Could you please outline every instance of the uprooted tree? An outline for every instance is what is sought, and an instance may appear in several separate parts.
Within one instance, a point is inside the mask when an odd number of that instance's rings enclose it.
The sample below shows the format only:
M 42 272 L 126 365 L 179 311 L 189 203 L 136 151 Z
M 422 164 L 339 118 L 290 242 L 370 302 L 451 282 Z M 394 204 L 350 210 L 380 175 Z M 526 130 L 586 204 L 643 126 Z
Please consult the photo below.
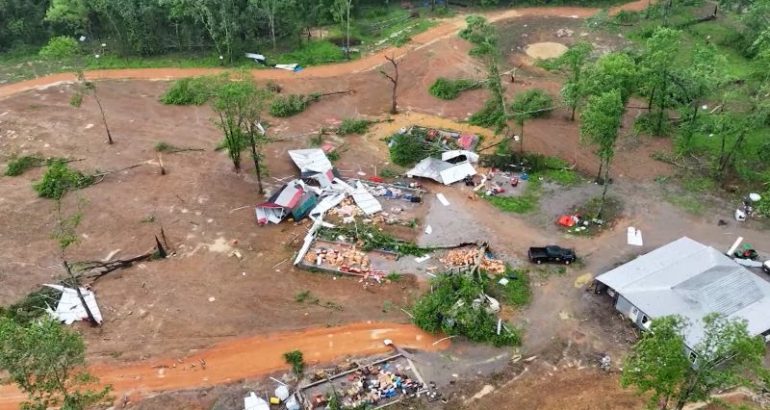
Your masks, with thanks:
M 47 318 L 42 318 L 23 325 L 5 317 L 0 317 L 0 370 L 7 372 L 9 381 L 17 385 L 20 390 L 27 394 L 29 400 L 21 405 L 23 409 L 38 410 L 56 407 L 69 410 L 83 410 L 107 401 L 110 388 L 93 389 L 97 380 L 86 371 L 85 364 L 85 345 L 81 337 L 75 331 L 62 327 L 59 323 Z
M 516 95 L 511 106 L 511 115 L 516 123 L 520 127 L 519 144 L 520 152 L 524 153 L 524 127 L 527 120 L 548 115 L 554 109 L 551 97 L 544 90 L 538 89 L 530 89 Z
M 633 386 L 641 393 L 650 393 L 650 406 L 662 409 L 674 408 L 680 410 L 689 402 L 700 401 L 710 401 L 712 392 L 719 389 L 739 385 L 755 385 L 761 382 L 761 376 L 766 375 L 762 365 L 766 345 L 760 336 L 750 336 L 746 321 L 727 318 L 718 314 L 711 314 L 702 319 L 703 337 L 693 346 L 687 346 L 685 336 L 687 327 L 691 325 L 678 316 L 661 317 L 652 321 L 650 331 L 644 333 L 624 362 L 621 383 L 624 387 Z
M 76 70 L 76 77 L 77 80 L 75 93 L 71 96 L 70 104 L 78 109 L 81 106 L 84 95 L 92 95 L 99 109 L 103 126 L 105 130 L 108 144 L 113 144 L 114 142 L 111 134 L 102 102 L 97 91 L 96 84 L 92 81 L 88 81 L 83 70 Z

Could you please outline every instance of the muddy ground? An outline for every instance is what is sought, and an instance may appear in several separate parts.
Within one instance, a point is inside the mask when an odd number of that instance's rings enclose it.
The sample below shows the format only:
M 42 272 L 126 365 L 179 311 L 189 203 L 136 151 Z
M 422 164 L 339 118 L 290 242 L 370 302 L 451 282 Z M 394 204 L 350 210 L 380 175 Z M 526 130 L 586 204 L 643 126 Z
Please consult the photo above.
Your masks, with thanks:
M 244 172 L 236 174 L 224 153 L 212 150 L 221 138 L 208 107 L 166 107 L 157 100 L 169 84 L 158 81 L 107 81 L 97 83 L 116 144 L 107 146 L 95 103 L 88 97 L 80 109 L 69 107 L 71 88 L 65 85 L 25 92 L 0 101 L 0 148 L 5 162 L 12 154 L 36 154 L 77 159 L 71 166 L 86 172 L 119 170 L 137 164 L 141 166 L 108 174 L 101 183 L 67 196 L 63 203 L 64 213 L 83 212 L 78 241 L 62 255 L 50 235 L 58 219 L 54 201 L 38 198 L 31 186 L 42 174 L 41 168 L 0 182 L 0 304 L 13 303 L 41 284 L 62 278 L 61 258 L 71 261 L 98 260 L 119 249 L 118 258 L 147 252 L 162 227 L 176 254 L 167 260 L 146 263 L 108 275 L 94 285 L 106 321 L 100 329 L 81 327 L 91 359 L 107 366 L 149 358 L 178 358 L 223 341 L 287 330 L 312 329 L 366 321 L 407 323 L 409 319 L 400 309 L 383 306 L 407 306 L 420 292 L 420 282 L 406 280 L 364 289 L 356 278 L 336 277 L 294 269 L 288 261 L 306 232 L 306 223 L 256 227 L 252 206 L 265 198 L 257 193 L 252 166 L 244 155 Z M 593 368 L 598 354 L 620 358 L 634 338 L 634 332 L 614 314 L 608 302 L 586 292 L 577 277 L 594 276 L 634 256 L 684 235 L 722 249 L 740 235 L 755 244 L 768 242 L 770 235 L 746 225 L 716 226 L 719 219 L 730 220 L 731 205 L 715 201 L 720 207 L 696 217 L 662 200 L 665 190 L 654 178 L 673 174 L 673 168 L 650 158 L 653 152 L 670 149 L 670 141 L 624 135 L 613 168 L 616 180 L 610 192 L 623 201 L 623 218 L 610 230 L 594 238 L 570 236 L 557 228 L 553 220 L 560 214 L 594 196 L 601 188 L 588 182 L 573 187 L 547 186 L 538 212 L 524 216 L 503 213 L 482 200 L 470 200 L 466 187 L 427 185 L 424 222 L 434 228 L 429 236 L 419 226 L 413 233 L 419 243 L 435 245 L 485 240 L 506 260 L 522 265 L 528 246 L 551 243 L 575 247 L 585 262 L 561 272 L 533 270 L 534 296 L 531 305 L 510 318 L 526 330 L 521 353 L 527 356 L 541 355 L 520 383 L 511 383 L 477 402 L 455 397 L 451 403 L 470 408 L 503 408 L 512 393 L 525 408 L 638 408 L 641 402 L 626 391 L 618 390 L 615 376 L 608 377 Z M 403 112 L 362 136 L 328 137 L 342 147 L 338 168 L 351 178 L 389 165 L 383 137 L 410 123 L 476 132 L 492 139 L 490 132 L 458 123 L 483 105 L 487 92 L 475 89 L 450 102 L 431 98 L 426 89 L 438 76 L 481 78 L 483 67 L 467 55 L 468 45 L 452 35 L 419 48 L 402 57 L 399 104 Z M 297 174 L 285 151 L 309 146 L 311 133 L 347 117 L 383 118 L 389 104 L 389 84 L 375 71 L 360 71 L 337 76 L 280 80 L 286 93 L 307 93 L 322 90 L 354 90 L 350 94 L 327 98 L 289 120 L 269 119 L 270 133 L 278 140 L 267 147 L 268 192 L 281 185 L 277 180 Z M 588 175 L 594 174 L 597 163 L 591 149 L 579 144 L 577 123 L 569 121 L 566 109 L 526 124 L 525 149 L 563 158 Z M 485 375 L 505 369 L 513 352 L 494 349 L 478 351 L 456 343 L 454 351 L 432 361 L 437 376 L 464 364 L 469 379 L 483 362 Z M 580 34 L 578 19 L 537 18 L 526 17 L 527 40 L 571 42 Z M 509 96 L 531 87 L 542 87 L 558 98 L 559 82 L 553 75 L 527 65 L 515 84 L 505 83 Z M 162 156 L 168 175 L 160 175 L 153 146 L 160 141 L 205 150 Z M 625 244 L 625 227 L 632 225 L 643 230 L 645 247 L 633 248 Z M 306 290 L 342 309 L 295 302 L 295 295 Z M 217 399 L 185 392 L 192 405 L 170 405 L 164 408 L 196 408 Z M 588 370 L 566 370 L 550 376 L 545 362 L 555 366 L 570 363 Z M 554 38 L 556 29 L 570 26 L 576 33 L 569 39 Z M 527 64 L 525 57 L 514 44 L 510 64 Z M 622 40 L 596 39 L 608 48 L 622 46 Z M 434 199 L 437 192 L 444 193 L 452 205 L 445 207 Z M 629 108 L 624 129 L 628 130 L 638 111 Z M 552 395 L 540 395 L 544 385 L 556 385 Z M 596 406 L 612 396 L 611 407 Z M 574 407 L 557 407 L 569 398 Z

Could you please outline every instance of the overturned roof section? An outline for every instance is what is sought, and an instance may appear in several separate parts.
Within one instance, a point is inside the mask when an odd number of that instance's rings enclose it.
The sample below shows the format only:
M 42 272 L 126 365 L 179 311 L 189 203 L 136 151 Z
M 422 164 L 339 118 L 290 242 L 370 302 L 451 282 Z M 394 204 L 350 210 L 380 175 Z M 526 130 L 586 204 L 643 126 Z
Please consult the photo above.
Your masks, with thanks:
M 653 318 L 677 314 L 690 321 L 685 336 L 688 346 L 695 346 L 703 337 L 703 317 L 715 312 L 731 318 L 746 319 L 750 333 L 756 335 L 770 329 L 770 284 L 747 270 L 719 251 L 688 238 L 683 237 L 604 274 L 596 279 L 612 288 L 643 312 Z
M 461 180 L 467 176 L 473 176 L 477 173 L 473 166 L 466 160 L 459 163 L 452 163 L 430 157 L 424 159 L 417 164 L 410 170 L 405 173 L 409 177 L 420 177 L 432 179 L 443 184 L 448 185 Z M 461 154 L 448 158 L 453 159 L 465 154 Z M 468 151 L 452 151 L 455 153 Z
M 333 168 L 331 163 L 321 148 L 312 148 L 308 149 L 289 150 L 288 153 L 292 160 L 303 173 L 308 171 L 312 172 L 323 173 Z
M 48 313 L 53 317 L 62 322 L 68 325 L 76 321 L 88 319 L 88 315 L 76 289 L 66 287 L 59 285 L 46 284 L 45 286 L 63 292 L 55 310 L 48 309 Z M 102 315 L 98 306 L 93 292 L 84 288 L 79 288 L 85 302 L 97 323 L 101 324 L 103 320 Z

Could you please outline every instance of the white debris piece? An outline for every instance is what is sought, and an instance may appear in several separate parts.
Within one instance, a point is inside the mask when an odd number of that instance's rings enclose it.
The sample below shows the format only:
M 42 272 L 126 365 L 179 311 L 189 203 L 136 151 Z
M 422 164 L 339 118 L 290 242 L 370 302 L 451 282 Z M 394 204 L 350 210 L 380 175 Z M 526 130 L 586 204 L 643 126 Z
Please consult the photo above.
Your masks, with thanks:
M 420 177 L 432 179 L 445 185 L 449 185 L 459 181 L 468 176 L 472 176 L 477 174 L 475 169 L 470 163 L 478 160 L 478 155 L 472 152 L 463 150 L 444 151 L 441 160 L 430 157 L 424 159 L 415 165 L 413 168 L 405 173 L 409 178 Z
M 426 235 L 430 235 L 431 234 L 433 230 L 431 225 L 427 225 L 424 230 L 424 232 Z
M 417 263 L 421 263 L 427 261 L 429 258 L 430 260 L 430 255 L 426 255 L 419 257 L 415 258 L 415 260 Z
M 627 244 L 634 246 L 643 246 L 643 241 L 642 234 L 641 230 L 637 229 L 634 227 L 627 227 Z
M 249 395 L 244 398 L 244 410 L 270 410 L 269 403 L 263 399 L 257 396 L 254 392 L 250 392 Z
M 450 204 L 448 200 L 446 198 L 442 193 L 437 193 L 436 196 L 440 203 L 445 206 L 449 206 Z
M 353 191 L 352 196 L 357 206 L 367 215 L 372 215 L 383 210 L 382 206 L 378 200 L 372 195 L 360 181 L 357 181 L 355 190 Z
M 80 320 L 88 319 L 88 315 L 79 297 L 76 289 L 66 287 L 58 285 L 47 284 L 43 285 L 63 292 L 55 311 L 49 308 L 46 310 L 51 316 L 68 325 Z M 97 322 L 101 324 L 103 320 L 102 315 L 96 302 L 95 296 L 93 292 L 84 288 L 80 288 L 81 293 L 86 304 Z

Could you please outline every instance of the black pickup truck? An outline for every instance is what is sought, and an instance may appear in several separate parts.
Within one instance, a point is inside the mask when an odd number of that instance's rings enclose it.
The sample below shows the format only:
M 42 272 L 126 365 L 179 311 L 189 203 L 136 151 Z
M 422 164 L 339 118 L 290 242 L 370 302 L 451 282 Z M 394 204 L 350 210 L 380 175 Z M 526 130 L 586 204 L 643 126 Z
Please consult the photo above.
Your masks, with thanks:
M 549 262 L 562 263 L 567 265 L 575 261 L 577 258 L 574 250 L 552 245 L 542 247 L 533 247 L 529 248 L 528 255 L 530 261 L 537 264 L 540 264 L 544 262 Z

